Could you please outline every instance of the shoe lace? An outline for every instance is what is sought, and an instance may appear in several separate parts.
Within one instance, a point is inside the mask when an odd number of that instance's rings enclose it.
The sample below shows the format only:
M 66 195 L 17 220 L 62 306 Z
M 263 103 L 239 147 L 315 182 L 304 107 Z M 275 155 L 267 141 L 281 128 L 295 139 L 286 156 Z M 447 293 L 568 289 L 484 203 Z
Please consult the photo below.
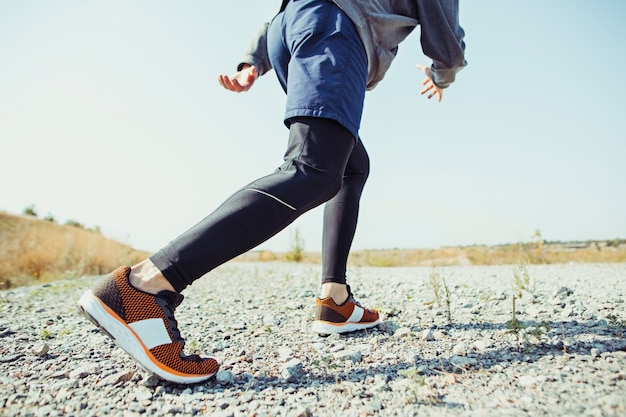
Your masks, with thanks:
M 165 313 L 171 332 L 174 337 L 175 341 L 181 342 L 181 345 L 184 346 L 185 342 L 181 335 L 179 330 L 177 321 L 174 316 L 175 308 L 168 303 L 165 306 L 166 310 Z
M 196 362 L 200 362 L 204 359 L 197 354 L 185 355 L 184 351 L 185 342 L 178 328 L 178 324 L 174 315 L 176 308 L 182 301 L 182 295 L 167 291 L 163 291 L 158 294 L 159 298 L 163 299 L 165 302 L 161 305 L 163 309 L 170 331 L 173 337 L 173 342 L 180 342 L 180 357 L 186 360 L 190 360 Z
M 178 294 L 166 291 L 161 291 L 157 296 L 166 302 L 161 304 L 168 326 L 172 334 L 174 341 L 179 342 L 184 346 L 185 341 L 182 337 L 178 328 L 178 324 L 174 314 L 176 308 L 182 300 L 178 298 Z
M 348 293 L 348 296 L 347 301 L 349 301 L 353 303 L 357 306 L 366 310 L 370 312 L 372 312 L 372 310 L 368 308 L 364 307 L 355 299 L 353 294 L 351 290 L 349 285 L 346 285 Z

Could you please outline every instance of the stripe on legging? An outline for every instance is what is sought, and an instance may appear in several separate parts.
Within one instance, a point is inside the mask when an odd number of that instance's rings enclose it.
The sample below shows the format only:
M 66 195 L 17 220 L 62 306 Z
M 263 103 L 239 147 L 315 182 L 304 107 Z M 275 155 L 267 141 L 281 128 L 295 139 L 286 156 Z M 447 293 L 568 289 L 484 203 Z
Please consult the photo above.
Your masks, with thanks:
M 296 208 L 290 205 L 276 197 L 266 192 L 260 190 L 248 188 L 245 190 L 253 191 L 267 196 L 274 199 L 275 200 L 289 208 L 294 211 L 296 211 Z

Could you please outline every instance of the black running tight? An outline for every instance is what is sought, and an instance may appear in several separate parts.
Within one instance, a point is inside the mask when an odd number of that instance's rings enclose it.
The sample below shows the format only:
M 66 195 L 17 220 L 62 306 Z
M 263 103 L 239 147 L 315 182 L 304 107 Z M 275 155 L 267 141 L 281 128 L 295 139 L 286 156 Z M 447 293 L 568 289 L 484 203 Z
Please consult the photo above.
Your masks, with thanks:
M 274 172 L 251 183 L 237 191 L 212 213 L 151 257 L 152 261 L 178 292 L 214 268 L 262 243 L 286 227 L 305 212 L 325 202 L 323 233 L 323 282 L 345 283 L 346 264 L 356 227 L 361 193 L 369 172 L 369 158 L 360 140 L 356 141 L 353 135 L 338 123 L 329 119 L 306 117 L 291 119 L 288 147 L 284 157 L 284 163 Z

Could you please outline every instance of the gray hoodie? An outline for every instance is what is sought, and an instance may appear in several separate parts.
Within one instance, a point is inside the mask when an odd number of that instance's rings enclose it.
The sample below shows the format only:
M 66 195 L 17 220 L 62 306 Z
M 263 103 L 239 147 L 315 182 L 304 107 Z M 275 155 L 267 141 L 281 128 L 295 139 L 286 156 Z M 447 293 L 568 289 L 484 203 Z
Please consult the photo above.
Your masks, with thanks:
M 373 89 L 383 78 L 397 53 L 398 46 L 413 30 L 417 25 L 421 26 L 420 40 L 424 54 L 432 60 L 431 70 L 434 83 L 441 88 L 447 88 L 455 79 L 456 73 L 462 69 L 467 63 L 464 56 L 465 46 L 463 40 L 464 32 L 459 23 L 459 0 L 333 0 L 353 22 L 365 47 L 368 59 L 368 89 Z M 263 25 L 243 57 L 242 63 L 255 64 L 261 76 L 271 69 L 267 51 L 267 32 L 270 22 Z

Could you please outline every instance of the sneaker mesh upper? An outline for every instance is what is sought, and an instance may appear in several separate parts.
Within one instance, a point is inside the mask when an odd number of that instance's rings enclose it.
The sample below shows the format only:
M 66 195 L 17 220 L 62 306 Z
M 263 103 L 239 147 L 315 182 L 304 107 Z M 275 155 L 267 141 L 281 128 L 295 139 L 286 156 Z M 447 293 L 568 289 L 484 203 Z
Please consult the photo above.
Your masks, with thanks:
M 212 374 L 218 371 L 219 366 L 215 358 L 202 358 L 197 355 L 184 355 L 184 341 L 180 334 L 173 314 L 175 309 L 182 301 L 184 297 L 179 294 L 168 291 L 163 291 L 156 296 L 136 289 L 129 284 L 128 279 L 130 272 L 130 267 L 121 267 L 116 270 L 103 282 L 94 288 L 93 293 L 121 318 L 127 323 L 137 322 L 143 320 L 157 318 L 162 319 L 172 342 L 154 347 L 149 351 L 160 365 L 164 365 L 174 371 L 185 374 Z

